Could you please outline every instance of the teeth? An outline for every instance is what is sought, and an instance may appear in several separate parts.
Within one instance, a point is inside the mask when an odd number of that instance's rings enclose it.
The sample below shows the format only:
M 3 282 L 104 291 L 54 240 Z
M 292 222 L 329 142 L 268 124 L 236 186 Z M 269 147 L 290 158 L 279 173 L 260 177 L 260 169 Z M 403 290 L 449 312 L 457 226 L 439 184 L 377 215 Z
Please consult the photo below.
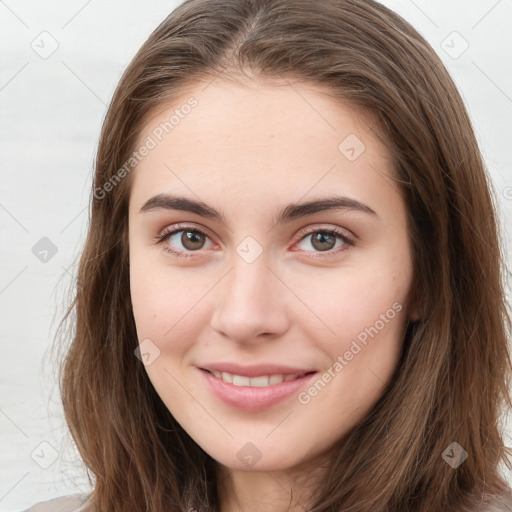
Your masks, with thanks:
M 283 382 L 284 378 L 282 375 L 272 375 L 270 376 L 269 377 L 269 385 L 274 385 Z
M 250 385 L 256 387 L 264 387 L 269 385 L 269 377 L 267 376 L 257 376 L 259 377 L 254 377 L 250 379 Z
M 212 371 L 213 375 L 227 383 L 242 387 L 250 386 L 255 387 L 264 387 L 274 385 L 293 380 L 302 375 L 303 374 L 277 375 L 270 375 L 254 377 L 251 378 L 246 376 L 234 375 L 226 372 Z

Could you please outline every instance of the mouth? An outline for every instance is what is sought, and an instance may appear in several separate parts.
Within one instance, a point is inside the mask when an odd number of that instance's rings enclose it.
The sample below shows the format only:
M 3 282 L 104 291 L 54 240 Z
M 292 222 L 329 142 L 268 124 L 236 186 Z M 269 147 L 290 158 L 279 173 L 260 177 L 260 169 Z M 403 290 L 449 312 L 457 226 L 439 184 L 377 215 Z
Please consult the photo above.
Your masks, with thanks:
M 250 377 L 242 375 L 233 374 L 228 372 L 213 371 L 202 368 L 200 369 L 208 373 L 217 379 L 221 380 L 225 383 L 240 387 L 258 387 L 260 388 L 278 385 L 284 382 L 294 381 L 303 377 L 316 373 L 315 371 L 311 371 L 302 373 L 290 374 L 273 374 Z
M 209 392 L 224 404 L 237 409 L 251 412 L 264 411 L 294 396 L 309 383 L 317 371 L 310 371 L 298 374 L 280 374 L 260 375 L 252 377 L 197 368 Z

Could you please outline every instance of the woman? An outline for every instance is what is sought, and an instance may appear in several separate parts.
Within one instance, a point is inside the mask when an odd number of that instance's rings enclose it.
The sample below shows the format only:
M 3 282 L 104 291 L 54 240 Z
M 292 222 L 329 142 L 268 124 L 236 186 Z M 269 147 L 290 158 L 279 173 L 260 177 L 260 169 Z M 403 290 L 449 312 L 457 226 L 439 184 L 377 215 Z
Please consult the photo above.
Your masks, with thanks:
M 97 157 L 90 228 L 80 263 L 76 298 L 65 318 L 76 308 L 76 331 L 63 365 L 61 388 L 66 419 L 83 460 L 95 478 L 93 493 L 79 502 L 81 511 L 257 510 L 362 511 L 512 511 L 512 496 L 498 469 L 509 453 L 500 435 L 498 421 L 511 404 L 507 386 L 512 371 L 507 345 L 510 323 L 505 303 L 497 222 L 488 179 L 468 115 L 452 79 L 431 47 L 406 21 L 378 3 L 367 0 L 188 0 L 175 10 L 146 41 L 121 78 L 104 123 Z M 38 506 L 77 508 L 64 500 Z

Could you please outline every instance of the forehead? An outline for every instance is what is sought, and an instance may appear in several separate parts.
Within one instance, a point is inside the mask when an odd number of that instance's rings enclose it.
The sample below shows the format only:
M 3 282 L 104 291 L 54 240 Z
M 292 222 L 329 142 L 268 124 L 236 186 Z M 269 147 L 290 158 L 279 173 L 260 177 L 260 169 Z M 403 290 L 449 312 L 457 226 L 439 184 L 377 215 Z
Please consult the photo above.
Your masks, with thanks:
M 334 100 L 325 89 L 312 85 L 287 82 L 269 85 L 241 85 L 216 80 L 211 83 L 199 83 L 172 101 L 163 105 L 149 118 L 139 136 L 139 146 L 150 138 L 154 146 L 135 168 L 132 185 L 132 200 L 139 204 L 151 194 L 178 188 L 189 193 L 231 199 L 274 195 L 276 200 L 281 196 L 298 199 L 309 193 L 331 191 L 342 186 L 345 192 L 354 194 L 364 183 L 368 193 L 384 184 L 396 192 L 396 186 L 391 179 L 392 163 L 385 143 L 380 139 L 373 120 L 368 113 Z
M 141 143 L 146 135 L 156 131 L 164 131 L 156 138 L 164 138 L 167 144 L 178 143 L 180 134 L 187 138 L 193 131 L 195 137 L 194 142 L 210 149 L 221 149 L 231 145 L 245 145 L 253 147 L 258 144 L 271 145 L 272 139 L 279 137 L 281 143 L 290 145 L 306 141 L 317 142 L 326 141 L 320 147 L 332 147 L 332 143 L 343 139 L 345 131 L 352 130 L 367 139 L 379 135 L 375 128 L 375 117 L 368 112 L 333 97 L 324 87 L 311 84 L 284 82 L 277 84 L 238 84 L 217 79 L 210 83 L 200 82 L 173 99 L 160 105 L 150 116 L 140 134 L 138 143 Z M 304 149 L 312 149 L 309 143 Z

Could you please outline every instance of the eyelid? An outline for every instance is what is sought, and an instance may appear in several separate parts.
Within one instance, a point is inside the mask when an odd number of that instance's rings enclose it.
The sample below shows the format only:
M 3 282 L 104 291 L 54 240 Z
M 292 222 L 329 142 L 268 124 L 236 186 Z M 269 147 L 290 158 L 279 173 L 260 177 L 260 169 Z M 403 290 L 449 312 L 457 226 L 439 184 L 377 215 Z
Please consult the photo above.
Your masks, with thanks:
M 154 241 L 157 245 L 162 243 L 175 234 L 182 231 L 191 231 L 200 233 L 212 240 L 212 237 L 208 234 L 209 230 L 203 226 L 197 227 L 192 224 L 184 223 L 178 223 L 164 228 L 154 239 Z M 194 257 L 194 252 L 202 252 L 200 251 L 180 251 L 167 247 L 163 247 L 163 250 L 176 257 Z
M 331 225 L 325 226 L 319 226 L 307 227 L 300 229 L 294 238 L 293 245 L 295 245 L 303 240 L 308 236 L 318 232 L 329 233 L 341 239 L 346 247 L 354 245 L 356 241 L 356 237 L 340 227 Z M 197 232 L 209 238 L 214 243 L 208 229 L 202 226 L 197 227 L 193 224 L 185 223 L 178 223 L 163 229 L 155 238 L 155 243 L 160 244 L 175 234 L 181 231 L 190 231 Z M 323 251 L 304 251 L 315 255 L 308 258 L 329 258 L 347 249 L 345 248 L 335 250 Z M 195 253 L 199 253 L 203 250 L 193 251 L 179 251 L 165 247 L 164 250 L 177 257 L 194 257 Z M 300 252 L 296 248 L 295 251 Z
M 308 227 L 300 229 L 296 236 L 294 244 L 298 242 L 303 240 L 307 236 L 313 234 L 317 232 L 323 232 L 332 233 L 347 241 L 351 243 L 355 243 L 356 239 L 354 235 L 350 234 L 347 230 L 342 228 L 338 226 L 329 225 L 320 226 Z

